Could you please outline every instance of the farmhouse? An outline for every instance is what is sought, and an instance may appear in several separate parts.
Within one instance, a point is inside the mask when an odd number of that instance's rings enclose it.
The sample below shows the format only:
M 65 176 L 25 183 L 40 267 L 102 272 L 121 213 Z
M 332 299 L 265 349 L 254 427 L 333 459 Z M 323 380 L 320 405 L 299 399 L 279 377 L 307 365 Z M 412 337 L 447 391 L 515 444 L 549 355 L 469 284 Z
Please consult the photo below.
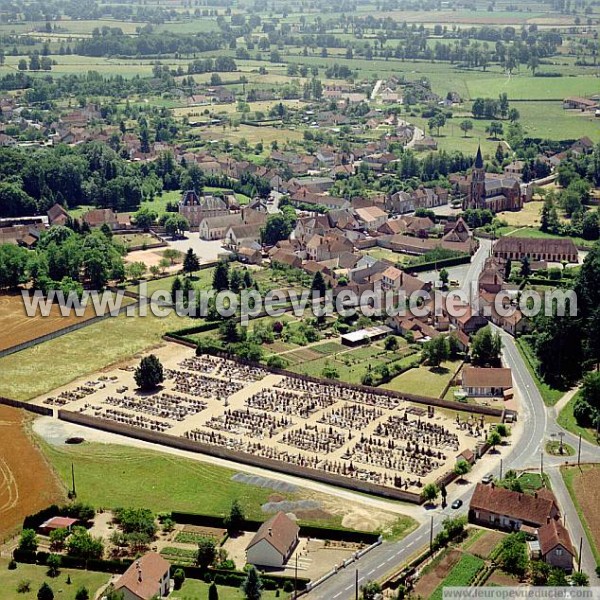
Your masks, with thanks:
M 247 562 L 254 565 L 273 567 L 284 567 L 299 542 L 299 527 L 284 513 L 280 511 L 270 519 L 263 523 L 246 548 Z
M 559 239 L 544 239 L 511 237 L 503 236 L 494 244 L 493 254 L 495 258 L 503 259 L 520 260 L 527 256 L 530 260 L 538 261 L 557 262 L 578 263 L 578 254 L 577 249 L 573 241 L 569 238 Z
M 123 593 L 124 600 L 149 600 L 156 596 L 160 597 L 167 596 L 170 590 L 170 563 L 156 553 L 152 552 L 146 554 L 139 559 L 132 563 L 125 573 L 118 579 L 114 586 L 115 591 Z
M 532 495 L 513 491 L 496 486 L 478 483 L 471 500 L 469 510 L 469 521 L 480 525 L 513 531 L 517 531 L 523 528 L 528 528 L 532 533 L 550 520 L 558 518 L 560 514 L 554 496 L 547 489 Z
M 466 366 L 463 371 L 462 382 L 462 386 L 468 396 L 472 397 L 499 396 L 503 396 L 505 391 L 513 387 L 511 369 L 507 368 L 481 368 Z
M 111 209 L 108 208 L 104 209 L 94 209 L 87 212 L 83 215 L 83 221 L 91 228 L 104 226 L 105 224 L 113 230 L 119 228 L 119 223 L 117 215 L 118 214 Z
M 575 552 L 568 532 L 560 520 L 551 519 L 550 521 L 539 528 L 538 533 L 539 554 L 541 559 L 553 567 L 558 567 L 568 572 L 572 571 Z

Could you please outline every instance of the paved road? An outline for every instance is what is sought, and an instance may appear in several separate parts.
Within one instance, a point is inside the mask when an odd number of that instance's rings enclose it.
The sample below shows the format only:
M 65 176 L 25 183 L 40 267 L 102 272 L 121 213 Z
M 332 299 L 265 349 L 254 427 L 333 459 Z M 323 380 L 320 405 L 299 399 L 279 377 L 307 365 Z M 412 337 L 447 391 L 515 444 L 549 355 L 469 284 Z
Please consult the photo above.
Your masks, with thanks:
M 423 508 L 423 522 L 416 530 L 399 542 L 391 543 L 386 542 L 331 578 L 306 596 L 310 600 L 349 600 L 354 598 L 356 570 L 358 570 L 359 586 L 370 580 L 381 579 L 407 561 L 419 550 L 427 547 L 431 529 L 434 537 L 441 528 L 441 523 L 446 516 L 465 513 L 478 477 L 472 476 L 472 482 L 455 494 L 456 485 L 451 488 L 452 500 L 459 498 L 463 500 L 463 508 L 457 512 L 449 508 L 430 511 Z M 502 463 L 503 473 L 508 469 L 539 468 L 545 440 L 562 430 L 556 422 L 556 414 L 546 408 L 541 395 L 512 337 L 504 331 L 497 329 L 503 340 L 503 360 L 513 371 L 514 382 L 521 399 L 519 419 L 511 445 L 503 450 Z M 549 475 L 562 513 L 566 515 L 568 528 L 571 532 L 574 544 L 578 547 L 580 541 L 583 537 L 582 569 L 590 575 L 592 585 L 600 585 L 600 581 L 595 574 L 595 560 L 574 506 L 558 469 L 561 459 L 544 456 L 545 469 Z M 481 245 L 473 259 L 462 287 L 467 293 L 470 281 L 476 281 L 490 250 L 491 241 L 481 239 Z M 600 461 L 600 449 L 584 441 L 582 445 L 582 461 Z M 564 441 L 577 448 L 578 439 L 566 431 Z

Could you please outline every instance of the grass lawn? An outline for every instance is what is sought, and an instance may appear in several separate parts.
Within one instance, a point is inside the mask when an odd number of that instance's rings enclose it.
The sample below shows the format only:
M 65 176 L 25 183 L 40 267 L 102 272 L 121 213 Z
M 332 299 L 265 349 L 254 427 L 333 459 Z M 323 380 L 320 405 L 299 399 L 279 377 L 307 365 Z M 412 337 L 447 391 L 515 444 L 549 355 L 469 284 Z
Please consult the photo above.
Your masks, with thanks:
M 200 580 L 186 579 L 181 589 L 172 593 L 169 598 L 173 600 L 207 600 L 209 585 Z M 245 596 L 240 589 L 234 587 L 218 586 L 218 596 L 219 600 L 243 600 Z M 264 591 L 262 595 L 262 600 L 270 600 L 276 598 L 276 591 Z
M 178 277 L 182 280 L 184 275 L 179 274 L 176 275 L 144 281 L 147 290 L 147 294 L 151 295 L 158 290 L 170 292 L 174 280 Z M 203 269 L 192 274 L 192 283 L 194 288 L 203 290 L 210 289 L 212 285 L 213 272 L 213 268 Z M 139 289 L 138 284 L 127 286 L 126 290 L 138 293 Z
M 522 227 L 526 226 L 535 227 L 539 227 L 540 221 L 540 212 L 543 205 L 543 201 L 532 201 L 530 202 L 524 203 L 522 210 L 516 212 L 512 211 L 506 211 L 497 214 L 497 217 L 502 220 L 507 222 L 510 227 Z
M 561 411 L 557 420 L 558 424 L 565 429 L 576 435 L 581 435 L 583 439 L 593 444 L 598 444 L 598 441 L 595 429 L 579 426 L 575 418 L 573 412 L 574 407 L 580 392 L 577 392 L 574 396 Z
M 56 578 L 47 577 L 47 567 L 19 563 L 16 570 L 7 570 L 8 558 L 0 558 L 0 576 L 2 595 L 2 600 L 35 600 L 40 587 L 45 581 L 51 587 L 57 600 L 74 600 L 76 592 L 81 586 L 85 586 L 90 593 L 90 597 L 94 598 L 96 592 L 111 579 L 109 574 L 90 571 L 70 569 L 60 569 L 60 573 Z M 22 593 L 17 593 L 17 586 L 20 582 L 25 580 L 30 582 L 30 592 Z M 67 575 L 72 580 L 70 585 L 66 583 Z
M 157 318 L 149 311 L 146 317 L 127 317 L 124 313 L 114 318 L 110 317 L 94 324 L 44 343 L 0 359 L 0 394 L 20 400 L 28 400 L 57 388 L 87 374 L 95 372 L 119 361 L 129 359 L 138 353 L 160 344 L 163 333 L 197 324 L 196 320 L 171 314 L 166 318 Z
M 529 343 L 525 338 L 521 337 L 516 340 L 516 345 L 523 358 L 526 365 L 544 401 L 547 406 L 554 406 L 566 391 L 554 388 L 540 379 L 536 371 L 535 365 L 537 364 L 537 360 Z
M 600 522 L 598 517 L 597 500 L 598 481 L 600 477 L 600 465 L 584 465 L 580 466 L 562 466 L 560 470 L 586 534 L 597 564 L 600 564 Z
M 86 443 L 79 446 L 51 446 L 42 442 L 42 450 L 56 470 L 66 486 L 70 486 L 71 464 L 74 463 L 78 499 L 92 504 L 97 507 L 112 508 L 120 506 L 145 507 L 157 512 L 177 510 L 222 516 L 226 514 L 233 500 L 238 498 L 249 518 L 265 518 L 259 507 L 267 501 L 273 490 L 236 482 L 231 479 L 236 471 L 202 462 L 138 448 L 94 443 Z
M 439 397 L 452 376 L 458 365 L 456 362 L 448 361 L 443 363 L 440 369 L 431 369 L 430 367 L 422 366 L 408 371 L 396 377 L 388 383 L 380 387 L 387 389 L 403 392 L 434 397 Z
M 543 476 L 538 473 L 523 473 L 517 478 L 523 487 L 523 491 L 527 492 L 532 493 L 544 487 L 549 487 L 549 478 L 545 475 Z
M 362 254 L 367 255 L 377 260 L 387 260 L 393 263 L 404 263 L 408 262 L 409 257 L 407 255 L 399 253 L 383 248 L 371 248 L 371 249 L 363 251 Z

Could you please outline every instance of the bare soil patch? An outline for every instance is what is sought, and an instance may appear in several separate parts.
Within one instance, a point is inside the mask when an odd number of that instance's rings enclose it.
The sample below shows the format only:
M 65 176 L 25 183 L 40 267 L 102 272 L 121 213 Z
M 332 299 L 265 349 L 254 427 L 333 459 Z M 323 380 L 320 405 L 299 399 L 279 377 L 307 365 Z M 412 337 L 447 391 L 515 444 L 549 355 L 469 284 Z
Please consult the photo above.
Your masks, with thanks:
M 415 597 L 430 598 L 434 592 L 447 576 L 451 570 L 458 562 L 462 554 L 461 550 L 453 549 L 446 553 L 437 565 L 430 569 L 426 574 L 419 578 L 415 586 L 414 593 Z
M 484 559 L 488 558 L 490 553 L 501 540 L 505 536 L 500 532 L 490 531 L 485 533 L 469 547 L 469 552 Z
M 27 430 L 27 414 L 17 409 L 0 405 L 0 540 L 20 526 L 24 517 L 54 503 L 65 501 L 65 494 L 53 471 L 31 439 Z
M 573 488 L 577 499 L 594 540 L 594 544 L 597 549 L 600 549 L 600 512 L 598 509 L 598 491 L 600 488 L 600 464 L 594 466 L 590 466 L 575 474 L 573 478 Z

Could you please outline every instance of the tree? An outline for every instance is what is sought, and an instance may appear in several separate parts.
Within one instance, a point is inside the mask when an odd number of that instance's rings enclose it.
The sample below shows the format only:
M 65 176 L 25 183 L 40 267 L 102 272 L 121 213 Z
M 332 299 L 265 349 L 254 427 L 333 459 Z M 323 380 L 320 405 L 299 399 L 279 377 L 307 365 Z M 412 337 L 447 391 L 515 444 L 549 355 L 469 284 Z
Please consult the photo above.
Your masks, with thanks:
M 519 533 L 511 533 L 502 540 L 500 547 L 500 553 L 498 559 L 499 563 L 504 571 L 522 576 L 527 571 L 528 563 L 527 548 L 523 534 Z
M 428 503 L 433 503 L 437 498 L 439 493 L 439 489 L 436 484 L 432 483 L 428 483 L 430 484 L 425 485 L 423 489 L 422 496 L 424 500 Z
M 375 581 L 369 581 L 361 586 L 361 600 L 375 600 L 382 591 L 381 585 Z
M 528 278 L 531 274 L 531 270 L 530 261 L 528 257 L 529 256 L 524 256 L 521 260 L 521 264 L 520 273 L 523 278 Z
M 179 277 L 175 277 L 172 284 L 171 289 L 171 299 L 173 303 L 177 303 L 177 295 L 182 289 L 182 283 L 180 278 Z
M 568 586 L 568 581 L 565 573 L 563 569 L 559 568 L 552 568 L 550 574 L 548 578 L 547 585 L 553 587 L 564 587 Z
M 73 531 L 68 539 L 67 546 L 67 552 L 69 555 L 88 560 L 102 558 L 104 548 L 103 543 L 101 538 L 93 538 L 87 530 L 83 527 L 74 527 Z
M 391 335 L 386 338 L 384 345 L 386 351 L 394 351 L 398 349 L 398 340 L 396 336 Z
M 467 461 L 463 459 L 459 459 L 455 464 L 453 469 L 455 474 L 458 475 L 461 480 L 465 477 L 463 476 L 467 474 L 471 471 L 471 464 Z
M 209 587 L 208 594 L 208 600 L 219 600 L 218 588 L 217 587 L 216 583 L 213 581 Z
M 425 344 L 423 348 L 423 355 L 428 365 L 435 367 L 439 367 L 443 361 L 449 359 L 449 346 L 447 338 L 444 336 L 437 336 Z
M 323 275 L 320 271 L 317 271 L 314 276 L 311 286 L 311 290 L 318 292 L 318 297 L 323 297 L 326 292 L 326 284 Z
M 34 530 L 30 529 L 24 529 L 21 534 L 18 547 L 18 550 L 24 552 L 36 552 L 38 547 L 38 539 L 36 534 Z
M 510 108 L 508 112 L 508 118 L 510 122 L 514 124 L 515 123 L 520 119 L 520 115 L 519 111 L 515 108 Z
M 590 583 L 589 576 L 585 573 L 581 571 L 576 571 L 571 576 L 571 581 L 575 586 L 582 587 L 587 587 Z
M 59 529 L 52 530 L 49 537 L 50 541 L 50 546 L 51 550 L 55 551 L 59 551 L 63 549 L 65 541 L 69 533 L 66 528 L 57 528 Z
M 473 338 L 471 346 L 471 354 L 474 364 L 478 366 L 483 366 L 487 364 L 495 364 L 498 362 L 502 344 L 499 334 L 494 334 L 488 325 L 478 331 Z
M 212 286 L 217 292 L 227 290 L 229 289 L 229 263 L 225 261 L 220 261 L 216 267 L 213 274 L 213 279 Z
M 142 278 L 146 270 L 146 264 L 140 261 L 136 261 L 127 265 L 126 269 L 128 277 L 133 281 L 137 281 Z
M 214 540 L 210 538 L 201 538 L 198 544 L 197 561 L 199 568 L 206 569 L 212 565 L 215 560 L 217 555 L 216 546 Z
M 75 595 L 75 600 L 89 600 L 90 597 L 88 589 L 84 586 L 81 586 L 77 591 Z
M 61 564 L 61 556 L 57 554 L 49 554 L 46 563 L 48 567 L 48 575 L 51 577 L 56 577 L 59 573 L 60 568 Z
M 177 590 L 181 589 L 182 586 L 185 580 L 185 573 L 183 569 L 179 568 L 175 570 L 173 575 L 174 589 Z
M 492 139 L 498 139 L 503 133 L 503 124 L 499 121 L 492 121 L 486 129 L 486 131 Z
M 143 391 L 150 391 L 156 389 L 164 380 L 164 372 L 162 364 L 156 355 L 152 354 L 142 358 L 140 364 L 135 371 L 134 378 L 138 387 Z
M 531 561 L 529 568 L 530 575 L 532 582 L 534 586 L 546 586 L 550 572 L 550 567 L 546 562 L 539 560 Z
M 263 244 L 270 246 L 274 245 L 279 241 L 287 239 L 292 230 L 292 223 L 289 218 L 286 218 L 286 214 L 273 214 L 268 216 L 265 226 L 261 230 L 261 240 Z
M 134 219 L 137 227 L 146 231 L 153 225 L 157 218 L 157 213 L 154 211 L 146 207 L 143 207 L 134 214 Z
M 189 248 L 185 256 L 183 263 L 183 271 L 189 274 L 198 270 L 200 266 L 199 260 L 197 256 L 194 252 L 192 248 Z
M 40 587 L 37 594 L 37 600 L 54 600 L 54 593 L 52 589 L 48 584 L 49 583 L 44 582 Z
M 173 214 L 167 218 L 164 224 L 165 230 L 168 236 L 175 237 L 182 236 L 185 231 L 189 229 L 189 223 L 186 218 L 182 216 L 177 214 Z
M 473 123 L 471 120 L 465 119 L 460 124 L 460 128 L 463 132 L 465 137 L 467 136 L 468 132 L 472 130 L 473 128 Z
M 248 572 L 247 576 L 242 585 L 242 590 L 246 599 L 247 600 L 260 600 L 262 597 L 263 584 L 258 572 L 254 566 L 251 566 Z
M 489 435 L 487 439 L 487 443 L 495 449 L 497 445 L 501 443 L 501 437 L 499 433 L 495 430 L 493 430 Z
M 245 520 L 245 515 L 243 510 L 238 500 L 236 498 L 232 503 L 229 513 L 225 519 L 224 524 L 230 534 L 234 534 L 242 531 L 243 524 Z
M 449 278 L 449 273 L 447 269 L 446 268 L 442 268 L 439 273 L 439 278 L 442 284 L 443 288 L 445 288 L 448 286 Z

